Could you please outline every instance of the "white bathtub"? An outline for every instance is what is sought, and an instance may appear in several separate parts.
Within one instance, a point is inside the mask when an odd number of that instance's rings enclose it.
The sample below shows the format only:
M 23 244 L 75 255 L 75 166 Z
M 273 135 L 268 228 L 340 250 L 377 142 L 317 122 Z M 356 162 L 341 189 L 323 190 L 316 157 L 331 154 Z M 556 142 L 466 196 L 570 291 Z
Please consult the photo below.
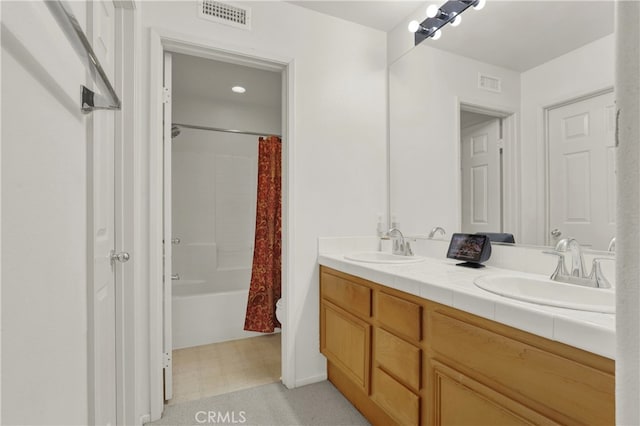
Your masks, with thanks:
M 172 320 L 173 348 L 177 349 L 262 335 L 262 333 L 248 332 L 243 330 L 248 293 L 248 288 L 237 288 L 238 284 L 223 286 L 218 284 L 214 285 L 204 280 L 178 280 L 173 282 L 172 291 Z

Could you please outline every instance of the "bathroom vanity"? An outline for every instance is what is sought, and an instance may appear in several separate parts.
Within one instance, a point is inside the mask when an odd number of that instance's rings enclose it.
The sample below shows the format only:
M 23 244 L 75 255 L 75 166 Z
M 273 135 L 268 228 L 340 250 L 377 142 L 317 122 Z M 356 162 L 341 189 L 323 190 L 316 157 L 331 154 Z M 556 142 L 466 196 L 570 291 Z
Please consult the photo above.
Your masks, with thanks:
M 420 296 L 416 288 L 427 286 L 417 278 L 429 265 L 409 266 L 410 279 L 394 276 L 393 270 L 404 270 L 397 266 L 376 271 L 342 260 L 342 256 L 320 256 L 320 349 L 327 359 L 328 379 L 374 424 L 426 425 L 575 424 L 614 425 L 614 377 L 615 367 L 613 359 L 552 339 L 473 314 L 450 303 L 444 303 Z M 464 280 L 468 273 L 452 265 L 435 266 L 433 278 Z M 522 313 L 516 315 L 529 320 L 548 313 L 527 311 L 525 303 L 507 303 L 502 306 Z M 445 290 L 460 293 L 459 301 L 473 293 L 462 288 Z M 413 291 L 403 291 L 402 281 L 414 283 Z M 596 325 L 586 324 L 584 330 Z

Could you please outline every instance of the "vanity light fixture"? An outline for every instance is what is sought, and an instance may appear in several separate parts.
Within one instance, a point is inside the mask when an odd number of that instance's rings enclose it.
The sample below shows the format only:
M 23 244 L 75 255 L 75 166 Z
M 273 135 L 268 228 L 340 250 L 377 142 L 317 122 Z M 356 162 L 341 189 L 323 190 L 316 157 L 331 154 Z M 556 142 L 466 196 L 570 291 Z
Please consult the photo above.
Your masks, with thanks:
M 485 5 L 487 0 L 450 0 L 439 7 L 434 4 L 428 6 L 426 12 L 427 17 L 421 24 L 417 21 L 411 21 L 408 27 L 409 31 L 415 34 L 415 45 L 417 45 L 427 38 L 431 38 L 435 40 L 441 37 L 441 28 L 448 24 L 454 27 L 459 25 L 461 21 L 461 14 L 470 7 L 480 11 Z
M 241 94 L 246 92 L 246 89 L 244 87 L 240 86 L 235 86 L 231 89 L 234 93 L 238 93 Z

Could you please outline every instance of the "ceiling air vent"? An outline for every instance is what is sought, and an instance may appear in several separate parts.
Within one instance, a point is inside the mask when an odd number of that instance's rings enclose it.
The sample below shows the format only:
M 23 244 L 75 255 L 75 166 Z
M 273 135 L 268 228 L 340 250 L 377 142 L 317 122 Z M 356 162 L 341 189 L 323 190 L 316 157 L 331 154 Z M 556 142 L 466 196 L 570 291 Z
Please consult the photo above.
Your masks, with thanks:
M 251 30 L 251 9 L 247 7 L 229 3 L 210 0 L 198 0 L 198 16 L 203 19 L 244 29 Z
M 501 93 L 501 80 L 498 78 L 490 76 L 483 74 L 478 74 L 478 87 L 481 89 L 497 93 Z

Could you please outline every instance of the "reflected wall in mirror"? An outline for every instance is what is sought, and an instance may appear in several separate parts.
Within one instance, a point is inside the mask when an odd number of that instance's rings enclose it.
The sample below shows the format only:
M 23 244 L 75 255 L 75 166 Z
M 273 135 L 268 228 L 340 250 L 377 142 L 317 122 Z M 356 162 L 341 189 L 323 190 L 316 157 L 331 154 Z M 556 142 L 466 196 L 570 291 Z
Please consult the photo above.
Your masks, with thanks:
M 581 244 L 604 251 L 615 232 L 615 131 L 613 2 L 529 1 L 488 1 L 484 11 L 467 15 L 460 27 L 447 29 L 437 42 L 429 39 L 412 49 L 391 64 L 389 72 L 390 102 L 390 212 L 405 234 L 424 235 L 435 226 L 442 226 L 449 232 L 505 232 L 514 234 L 517 244 L 552 245 L 560 238 L 575 237 Z

